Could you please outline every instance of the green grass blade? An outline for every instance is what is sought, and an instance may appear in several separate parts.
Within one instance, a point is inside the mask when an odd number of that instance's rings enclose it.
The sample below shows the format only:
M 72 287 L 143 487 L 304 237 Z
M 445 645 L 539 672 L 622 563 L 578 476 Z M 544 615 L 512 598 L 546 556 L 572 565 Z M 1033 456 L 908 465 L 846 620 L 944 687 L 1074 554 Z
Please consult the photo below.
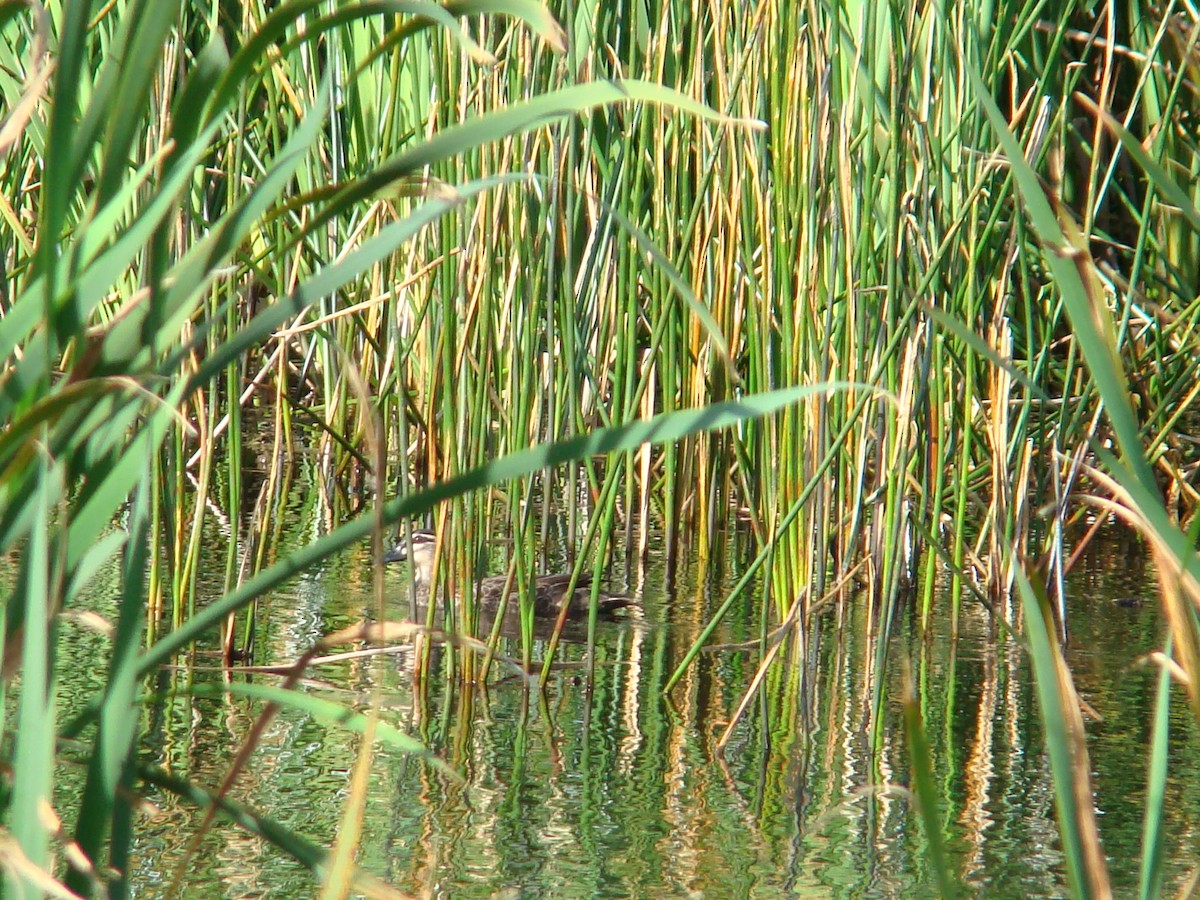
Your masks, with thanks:
M 1107 111 L 1097 106 L 1093 100 L 1085 95 L 1076 93 L 1073 97 L 1100 120 L 1119 140 L 1123 148 L 1131 155 L 1153 184 L 1172 205 L 1176 206 L 1194 229 L 1200 232 L 1200 212 L 1190 196 L 1169 173 L 1166 169 L 1147 153 L 1141 142 Z
M 302 692 L 264 684 L 235 682 L 221 685 L 199 685 L 193 688 L 192 695 L 199 697 L 219 697 L 226 693 L 268 702 L 308 714 L 318 722 L 336 727 L 355 734 L 363 734 L 368 717 L 342 704 Z M 418 741 L 387 722 L 379 721 L 375 724 L 375 739 L 403 752 L 421 756 L 430 762 L 447 776 L 456 779 L 460 776 Z
M 1045 731 L 1045 745 L 1054 785 L 1056 813 L 1066 866 L 1073 893 L 1078 897 L 1111 897 L 1107 868 L 1097 833 L 1090 783 L 1090 770 L 1077 699 L 1070 681 L 1070 674 L 1056 641 L 1056 631 L 1049 605 L 1040 595 L 1019 566 L 1016 571 L 1016 580 L 1021 600 L 1040 713 Z
M 313 221 L 314 229 L 324 225 L 334 212 L 365 200 L 377 192 L 425 169 L 484 146 L 517 136 L 533 129 L 605 106 L 638 101 L 675 109 L 699 118 L 727 125 L 759 127 L 759 122 L 724 116 L 680 92 L 647 81 L 626 79 L 580 84 L 549 92 L 447 128 L 415 147 L 396 154 L 371 171 L 339 189 L 330 196 L 328 209 Z
M 1166 806 L 1166 794 L 1170 745 L 1170 701 L 1172 640 L 1168 637 L 1160 667 L 1152 728 L 1142 841 L 1142 859 L 1139 876 L 1139 897 L 1143 900 L 1151 900 L 1161 895 L 1163 877 Z
M 128 846 L 114 841 L 112 859 L 103 860 L 107 835 L 127 835 L 132 814 L 128 796 L 122 795 L 118 787 L 128 782 L 133 760 L 134 741 L 139 727 L 136 698 L 139 683 L 137 661 L 142 646 L 152 497 L 150 460 L 144 456 L 140 460 L 141 475 L 131 506 L 122 576 L 122 590 L 107 682 L 100 704 L 97 733 L 89 758 L 88 773 L 75 832 L 76 843 L 95 867 L 105 866 L 118 873 L 126 873 Z M 81 894 L 89 893 L 95 888 L 87 875 L 73 868 L 67 878 L 67 886 Z
M 21 682 L 16 715 L 12 770 L 21 776 L 14 779 L 8 821 L 9 830 L 31 864 L 45 871 L 50 867 L 50 839 L 43 808 L 53 804 L 56 709 L 54 675 L 53 623 L 56 581 L 60 580 L 51 525 L 55 491 L 51 484 L 58 476 L 44 454 L 39 456 L 36 520 L 23 559 L 21 592 L 17 595 L 23 600 L 23 622 L 21 650 Z M 36 896 L 36 888 L 6 868 L 5 877 L 9 893 L 15 896 Z

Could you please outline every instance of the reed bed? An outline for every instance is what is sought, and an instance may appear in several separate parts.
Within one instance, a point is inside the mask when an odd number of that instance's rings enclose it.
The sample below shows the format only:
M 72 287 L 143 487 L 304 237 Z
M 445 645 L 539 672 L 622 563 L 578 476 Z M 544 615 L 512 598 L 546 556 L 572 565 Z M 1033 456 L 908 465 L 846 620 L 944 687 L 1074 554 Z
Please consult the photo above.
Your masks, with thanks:
M 1195 11 L 1179 3 L 1131 22 L 1111 6 L 976 5 L 567 3 L 550 11 L 524 3 L 202 5 L 132 2 L 6 5 L 0 11 L 0 89 L 4 97 L 0 256 L 4 271 L 0 539 L 17 572 L 5 611 L 5 751 L 8 884 L 33 892 L 54 872 L 70 890 L 120 892 L 130 835 L 141 678 L 216 634 L 227 663 L 254 659 L 253 600 L 309 565 L 367 539 L 375 549 L 413 517 L 438 525 L 447 631 L 476 635 L 479 613 L 471 594 L 480 548 L 504 542 L 519 587 L 554 528 L 578 571 L 602 571 L 613 552 L 644 555 L 660 534 L 672 568 L 717 557 L 730 529 L 748 529 L 760 554 L 741 585 L 761 574 L 762 669 L 747 691 L 794 689 L 769 667 L 791 665 L 816 614 L 852 603 L 868 606 L 876 722 L 886 698 L 888 632 L 902 604 L 956 623 L 965 596 L 1029 638 L 1056 776 L 1063 844 L 1079 894 L 1106 893 L 1076 699 L 1058 646 L 1070 630 L 1057 604 L 1072 555 L 1090 538 L 1089 517 L 1118 515 L 1144 533 L 1160 564 L 1174 650 L 1199 713 L 1194 471 L 1200 238 Z M 85 708 L 64 716 L 55 703 L 55 621 L 109 560 L 123 573 L 106 688 Z M 67 842 L 53 836 L 42 815 L 64 741 L 82 742 L 89 779 Z M 285 488 L 299 478 L 316 493 L 321 535 L 293 557 L 276 557 Z M 1145 897 L 1156 891 L 1165 721 L 1159 712 L 1146 835 Z M 352 882 L 350 839 L 330 856 L 292 845 L 337 893 Z M 483 679 L 498 636 L 485 654 L 455 654 L 454 677 Z M 913 761 L 924 827 L 938 828 L 929 773 Z M 523 665 L 536 669 L 531 612 L 524 605 Z M 919 697 L 905 705 L 914 749 L 923 747 Z M 204 568 L 224 570 L 220 599 L 197 589 Z M 224 560 L 204 555 L 206 527 L 228 536 Z

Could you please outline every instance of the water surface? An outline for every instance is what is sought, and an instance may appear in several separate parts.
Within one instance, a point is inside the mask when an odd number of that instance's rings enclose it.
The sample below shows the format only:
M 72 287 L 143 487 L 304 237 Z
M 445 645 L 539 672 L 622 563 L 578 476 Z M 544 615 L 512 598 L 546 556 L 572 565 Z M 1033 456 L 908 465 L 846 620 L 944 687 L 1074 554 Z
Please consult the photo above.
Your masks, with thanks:
M 412 755 L 382 745 L 375 754 L 359 859 L 362 869 L 409 893 L 442 897 L 886 897 L 935 895 L 921 828 L 906 791 L 910 770 L 900 708 L 903 660 L 908 660 L 925 719 L 952 866 L 973 893 L 990 897 L 1060 896 L 1068 892 L 1053 813 L 1053 793 L 1028 663 L 1019 647 L 978 603 L 964 606 L 957 643 L 944 622 L 923 638 L 912 613 L 899 616 L 889 640 L 884 719 L 873 751 L 871 715 L 876 646 L 859 602 L 821 616 L 803 641 L 790 641 L 721 753 L 716 746 L 757 667 L 757 649 L 706 652 L 669 695 L 661 693 L 666 680 L 738 573 L 715 579 L 686 572 L 668 592 L 661 565 L 651 563 L 642 575 L 640 613 L 600 624 L 593 690 L 576 668 L 555 673 L 543 698 L 514 676 L 480 689 L 441 677 L 449 654 L 436 652 L 426 694 L 414 690 L 412 653 L 344 661 L 315 670 L 303 689 L 361 710 L 380 696 L 384 718 L 417 738 L 462 777 L 457 781 Z M 1140 658 L 1161 645 L 1163 629 L 1148 571 L 1135 544 L 1119 540 L 1098 545 L 1070 579 L 1071 662 L 1079 692 L 1101 718 L 1087 722 L 1100 828 L 1118 895 L 1136 889 L 1146 757 L 1156 674 Z M 359 742 L 340 727 L 287 709 L 274 719 L 232 795 L 326 846 L 336 839 Z M 156 792 L 157 818 L 141 823 L 134 880 L 139 896 L 155 897 L 183 862 L 188 896 L 306 896 L 315 888 L 312 876 L 276 848 L 221 821 L 191 857 L 183 851 L 200 817 L 184 803 Z M 255 700 L 190 698 L 187 672 L 164 673 L 161 687 L 178 691 L 156 712 L 148 757 L 211 788 L 219 784 L 261 707 Z M 268 599 L 261 611 L 261 659 L 290 662 L 321 636 L 371 612 L 370 561 L 364 548 Z M 1176 696 L 1169 794 L 1168 889 L 1200 862 L 1189 836 L 1200 826 L 1200 778 L 1194 720 Z M 733 610 L 716 641 L 727 646 L 755 639 L 759 629 L 750 598 Z M 389 617 L 407 614 L 404 572 L 388 572 Z M 1112 597 L 1149 596 L 1139 609 L 1115 606 Z M 582 662 L 584 645 L 567 643 L 564 660 Z

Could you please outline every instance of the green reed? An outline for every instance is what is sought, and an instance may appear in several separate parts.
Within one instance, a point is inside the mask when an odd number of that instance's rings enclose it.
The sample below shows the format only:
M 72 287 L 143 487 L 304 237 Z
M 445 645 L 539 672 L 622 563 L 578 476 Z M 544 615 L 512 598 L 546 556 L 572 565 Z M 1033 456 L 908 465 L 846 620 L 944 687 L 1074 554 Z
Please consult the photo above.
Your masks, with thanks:
M 1194 513 L 1193 447 L 1183 439 L 1195 403 L 1198 234 L 1194 80 L 1188 79 L 1196 38 L 1165 19 L 1091 32 L 1083 5 L 1066 4 L 1053 22 L 1036 5 L 889 7 L 873 4 L 569 4 L 558 15 L 521 5 L 482 19 L 471 2 L 408 13 L 311 1 L 243 5 L 235 22 L 179 2 L 2 9 L 0 82 L 15 135 L 2 164 L 4 299 L 0 547 L 19 550 L 19 585 L 4 609 L 7 646 L 22 659 L 9 757 L 18 776 L 6 821 L 34 866 L 49 866 L 51 844 L 35 817 L 53 782 L 25 780 L 25 770 L 83 727 L 55 713 L 53 622 L 107 559 L 123 561 L 123 595 L 108 684 L 83 718 L 98 723 L 76 835 L 92 863 L 122 871 L 130 814 L 116 785 L 129 783 L 136 730 L 119 714 L 135 704 L 139 677 L 225 623 L 225 659 L 252 647 L 254 597 L 308 565 L 416 514 L 438 521 L 448 629 L 474 632 L 479 620 L 472 592 L 483 547 L 509 546 L 513 583 L 523 589 L 557 520 L 576 571 L 601 572 L 618 532 L 641 554 L 661 531 L 672 572 L 686 557 L 711 558 L 740 513 L 762 548 L 761 671 L 751 680 L 766 721 L 795 736 L 778 627 L 805 633 L 816 609 L 863 603 L 876 638 L 865 647 L 876 728 L 887 700 L 888 628 L 916 590 L 924 619 L 958 618 L 963 591 L 986 596 L 1019 627 L 1007 597 L 1028 571 L 1060 583 L 1081 509 L 1073 492 L 1106 489 L 1186 576 L 1171 620 L 1178 660 L 1196 684 L 1194 551 L 1174 522 Z M 291 559 L 275 559 L 286 484 L 304 466 L 322 538 Z M 655 431 L 622 425 L 732 399 L 723 419 L 684 411 Z M 1076 886 L 1104 887 L 1093 856 L 1070 850 Z M 201 567 L 223 565 L 223 597 L 199 604 Z M 205 527 L 228 528 L 228 554 L 216 564 L 203 555 Z M 449 654 L 455 674 L 474 681 L 487 664 L 469 653 Z M 944 566 L 952 581 L 950 609 L 938 609 L 931 586 Z M 525 668 L 536 669 L 531 610 L 523 600 Z M 270 460 L 259 484 L 242 470 L 249 454 Z M 1108 466 L 1113 487 L 1079 466 L 1085 459 Z M 1060 736 L 1050 756 L 1081 774 Z M 95 874 L 74 869 L 66 884 L 87 891 Z

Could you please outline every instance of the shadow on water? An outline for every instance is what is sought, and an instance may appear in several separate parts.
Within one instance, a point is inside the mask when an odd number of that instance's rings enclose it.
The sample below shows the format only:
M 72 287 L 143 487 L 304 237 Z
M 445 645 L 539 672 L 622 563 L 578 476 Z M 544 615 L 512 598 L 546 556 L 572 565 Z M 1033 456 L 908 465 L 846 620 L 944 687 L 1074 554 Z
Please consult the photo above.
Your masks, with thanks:
M 720 753 L 716 746 L 757 667 L 758 648 L 706 651 L 667 697 L 662 687 L 732 582 L 709 583 L 695 571 L 681 572 L 671 597 L 655 589 L 667 580 L 651 567 L 638 613 L 599 622 L 594 688 L 580 676 L 584 634 L 573 625 L 543 697 L 503 673 L 487 689 L 442 678 L 447 653 L 435 653 L 427 692 L 413 692 L 412 653 L 341 660 L 316 672 L 306 689 L 361 709 L 379 691 L 385 719 L 418 738 L 463 777 L 456 782 L 414 756 L 383 745 L 376 751 L 358 864 L 408 893 L 447 897 L 932 896 L 934 885 L 921 828 L 907 792 L 909 769 L 901 707 L 900 659 L 909 659 L 927 732 L 951 864 L 960 882 L 988 897 L 1059 896 L 1067 891 L 1054 818 L 1053 793 L 1028 662 L 1016 642 L 979 606 L 965 605 L 957 644 L 945 627 L 922 637 L 915 616 L 902 614 L 888 646 L 884 722 L 871 722 L 876 646 L 860 602 L 820 616 L 803 642 L 790 641 Z M 1088 722 L 1101 831 L 1118 895 L 1135 888 L 1155 673 L 1137 662 L 1163 639 L 1150 573 L 1127 553 L 1099 544 L 1070 580 L 1071 664 L 1081 694 L 1098 717 Z M 336 726 L 287 709 L 272 722 L 234 796 L 319 842 L 331 844 L 337 834 L 358 739 Z M 168 692 L 188 677 L 179 672 L 163 675 L 169 699 L 157 711 L 151 757 L 207 785 L 218 785 L 260 707 L 246 699 L 197 699 Z M 315 638 L 357 620 L 371 609 L 369 563 L 364 553 L 317 572 L 264 604 L 263 645 L 273 660 L 294 660 Z M 304 895 L 312 891 L 311 876 L 266 843 L 220 823 L 188 865 L 187 888 L 240 894 Z M 1200 757 L 1194 751 L 1194 721 L 1178 707 L 1169 792 L 1168 887 L 1200 862 L 1187 837 L 1200 823 Z M 168 797 L 155 797 L 162 810 L 140 831 L 135 881 L 148 897 L 171 876 L 199 816 Z M 760 629 L 750 598 L 731 612 L 715 641 L 725 646 L 754 641 Z M 406 575 L 390 572 L 388 615 L 404 616 Z M 1152 598 L 1142 606 L 1120 606 L 1110 601 L 1127 595 Z M 519 645 L 506 639 L 501 645 L 519 657 Z

